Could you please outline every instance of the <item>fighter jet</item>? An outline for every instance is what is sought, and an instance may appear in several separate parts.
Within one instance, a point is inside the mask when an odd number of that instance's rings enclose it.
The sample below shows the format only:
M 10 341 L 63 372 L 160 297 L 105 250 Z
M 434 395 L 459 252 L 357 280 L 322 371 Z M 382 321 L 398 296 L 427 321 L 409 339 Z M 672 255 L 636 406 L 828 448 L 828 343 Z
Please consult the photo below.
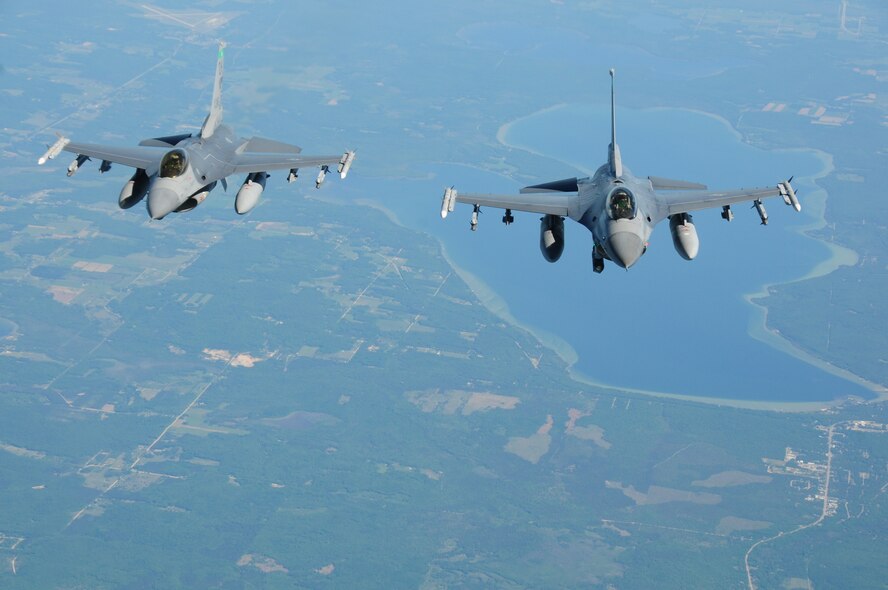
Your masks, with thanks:
M 506 209 L 501 221 L 508 226 L 514 221 L 513 210 L 542 214 L 540 232 L 540 248 L 544 258 L 550 262 L 558 261 L 564 249 L 564 218 L 568 217 L 584 226 L 593 234 L 592 260 L 594 273 L 602 273 L 606 259 L 625 269 L 632 267 L 646 251 L 649 238 L 656 224 L 668 218 L 675 249 L 683 259 L 692 260 L 698 255 L 699 243 L 691 212 L 703 209 L 720 207 L 722 219 L 733 220 L 732 204 L 751 201 L 764 226 L 769 221 L 762 199 L 779 196 L 797 211 L 802 210 L 790 179 L 773 187 L 711 192 L 703 184 L 650 176 L 646 178 L 635 177 L 622 163 L 620 150 L 617 143 L 614 89 L 614 70 L 611 68 L 611 140 L 608 150 L 608 162 L 597 169 L 591 178 L 570 178 L 524 187 L 518 195 L 459 193 L 454 187 L 445 188 L 440 217 L 445 218 L 458 202 L 472 204 L 471 230 L 476 231 L 481 206 Z
M 233 174 L 247 175 L 235 198 L 235 209 L 238 214 L 246 214 L 257 205 L 270 170 L 289 170 L 287 179 L 290 183 L 296 179 L 300 168 L 320 166 L 315 185 L 319 189 L 332 165 L 336 165 L 341 178 L 345 179 L 355 157 L 355 151 L 347 151 L 340 156 L 303 156 L 298 146 L 258 137 L 246 139 L 237 137 L 229 126 L 223 124 L 223 111 L 221 99 L 225 44 L 221 43 L 219 47 L 211 107 L 198 135 L 182 134 L 141 140 L 138 147 L 118 147 L 72 142 L 62 135 L 37 162 L 42 165 L 66 150 L 77 155 L 68 167 L 68 176 L 72 176 L 85 161 L 92 159 L 101 161 L 99 169 L 103 174 L 115 163 L 135 168 L 135 172 L 119 193 L 119 207 L 127 209 L 137 204 L 147 195 L 147 209 L 151 219 L 161 219 L 170 213 L 189 211 L 204 201 L 218 181 L 227 190 L 226 177 Z

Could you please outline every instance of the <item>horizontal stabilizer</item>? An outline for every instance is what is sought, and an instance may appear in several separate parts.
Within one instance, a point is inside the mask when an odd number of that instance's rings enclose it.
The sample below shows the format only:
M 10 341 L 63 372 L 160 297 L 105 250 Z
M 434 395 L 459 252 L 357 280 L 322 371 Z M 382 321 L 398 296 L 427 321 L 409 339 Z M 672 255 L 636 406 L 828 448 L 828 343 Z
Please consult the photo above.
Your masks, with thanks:
M 240 147 L 239 152 L 254 153 L 283 153 L 298 154 L 302 151 L 300 147 L 274 140 L 258 137 L 253 137 Z
M 146 139 L 141 141 L 138 145 L 142 146 L 157 147 L 171 147 L 175 146 L 182 141 L 193 136 L 189 132 L 187 134 L 183 134 Z
M 523 194 L 530 193 L 553 192 L 578 192 L 578 182 L 576 177 L 572 178 L 549 182 L 541 184 L 524 187 L 519 192 Z
M 708 187 L 704 184 L 652 176 L 648 177 L 653 189 L 658 190 L 707 190 Z

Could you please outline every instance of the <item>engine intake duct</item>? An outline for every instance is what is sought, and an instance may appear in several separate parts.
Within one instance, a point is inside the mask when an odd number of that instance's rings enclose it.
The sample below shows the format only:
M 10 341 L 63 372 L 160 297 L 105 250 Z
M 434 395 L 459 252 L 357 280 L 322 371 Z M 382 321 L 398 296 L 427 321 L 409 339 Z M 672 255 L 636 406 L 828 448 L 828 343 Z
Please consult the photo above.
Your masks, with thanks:
M 147 175 L 144 169 L 137 169 L 129 181 L 122 187 L 119 197 L 119 207 L 122 209 L 129 209 L 141 201 L 147 193 L 150 185 L 150 179 Z

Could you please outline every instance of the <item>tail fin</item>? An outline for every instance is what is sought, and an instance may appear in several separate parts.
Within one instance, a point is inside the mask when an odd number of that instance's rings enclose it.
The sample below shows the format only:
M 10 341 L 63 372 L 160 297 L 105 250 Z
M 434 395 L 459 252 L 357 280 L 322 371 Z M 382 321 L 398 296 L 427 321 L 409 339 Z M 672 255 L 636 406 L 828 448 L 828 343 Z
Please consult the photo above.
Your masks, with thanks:
M 223 120 L 223 111 L 221 99 L 221 89 L 224 67 L 224 49 L 226 45 L 224 42 L 220 42 L 213 91 L 212 101 L 209 114 L 207 116 L 201 130 L 201 138 L 205 139 L 211 137 Z
M 611 77 L 611 142 L 609 147 L 608 160 L 610 170 L 614 177 L 618 178 L 622 176 L 623 172 L 619 147 L 616 140 L 615 96 L 614 87 L 614 77 L 615 71 L 612 67 L 609 72 Z

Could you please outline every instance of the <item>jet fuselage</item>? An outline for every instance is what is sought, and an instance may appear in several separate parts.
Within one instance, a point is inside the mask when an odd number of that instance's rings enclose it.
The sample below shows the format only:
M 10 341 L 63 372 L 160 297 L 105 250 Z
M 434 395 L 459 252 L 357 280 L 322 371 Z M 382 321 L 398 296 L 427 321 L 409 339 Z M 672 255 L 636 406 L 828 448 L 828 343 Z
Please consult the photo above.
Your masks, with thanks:
M 569 217 L 589 230 L 593 238 L 593 272 L 601 273 L 605 258 L 626 269 L 634 265 L 646 251 L 653 228 L 661 221 L 668 219 L 674 248 L 684 260 L 693 260 L 699 252 L 699 241 L 691 213 L 702 209 L 721 208 L 721 217 L 727 221 L 733 220 L 731 205 L 751 201 L 764 226 L 769 221 L 762 199 L 778 197 L 798 212 L 802 209 L 795 190 L 791 185 L 792 177 L 774 187 L 718 191 L 709 191 L 705 184 L 654 176 L 636 178 L 623 164 L 616 133 L 616 115 L 613 68 L 611 71 L 611 139 L 608 149 L 607 163 L 598 168 L 591 177 L 561 179 L 523 187 L 518 195 L 504 195 L 484 193 L 460 193 L 452 186 L 445 188 L 441 206 L 441 218 L 446 218 L 457 202 L 472 204 L 473 210 L 470 227 L 476 231 L 481 206 L 495 207 L 506 210 L 502 220 L 507 226 L 514 221 L 513 211 L 524 211 L 542 215 L 540 229 L 540 251 L 548 262 L 557 262 L 564 249 L 564 218 Z
M 219 182 L 227 189 L 226 177 L 235 174 L 247 174 L 235 198 L 235 211 L 243 216 L 258 204 L 270 170 L 290 170 L 286 180 L 291 183 L 297 178 L 299 169 L 312 166 L 321 168 L 314 185 L 319 189 L 331 167 L 336 165 L 340 178 L 345 179 L 355 157 L 354 150 L 347 151 L 341 156 L 304 156 L 298 146 L 255 136 L 249 139 L 237 138 L 231 128 L 223 124 L 222 85 L 225 43 L 220 43 L 210 110 L 198 134 L 173 135 L 142 140 L 137 147 L 123 147 L 73 142 L 61 135 L 37 161 L 41 166 L 64 151 L 76 154 L 76 158 L 68 167 L 67 174 L 71 176 L 89 159 L 100 161 L 99 172 L 108 172 L 113 162 L 136 169 L 135 173 L 122 187 L 118 201 L 120 208 L 130 209 L 147 196 L 147 209 L 152 219 L 160 219 L 172 212 L 189 211 L 201 203 Z
M 248 140 L 237 139 L 230 127 L 221 124 L 210 138 L 191 137 L 183 140 L 170 150 L 165 159 L 173 152 L 179 150 L 184 153 L 184 170 L 165 170 L 164 162 L 153 177 L 148 191 L 147 205 L 150 216 L 155 219 L 159 219 L 183 206 L 188 199 L 203 192 L 205 188 L 230 175 L 232 171 L 232 164 L 237 148 Z
M 599 168 L 591 178 L 579 180 L 576 211 L 569 211 L 570 217 L 584 226 L 592 233 L 594 244 L 593 257 L 607 258 L 623 268 L 630 268 L 644 253 L 655 224 L 665 216 L 647 179 L 639 179 L 631 175 L 627 168 L 623 168 L 623 176 L 614 179 L 609 167 L 605 164 Z M 623 197 L 623 201 L 628 201 L 622 210 L 617 204 L 618 197 Z

